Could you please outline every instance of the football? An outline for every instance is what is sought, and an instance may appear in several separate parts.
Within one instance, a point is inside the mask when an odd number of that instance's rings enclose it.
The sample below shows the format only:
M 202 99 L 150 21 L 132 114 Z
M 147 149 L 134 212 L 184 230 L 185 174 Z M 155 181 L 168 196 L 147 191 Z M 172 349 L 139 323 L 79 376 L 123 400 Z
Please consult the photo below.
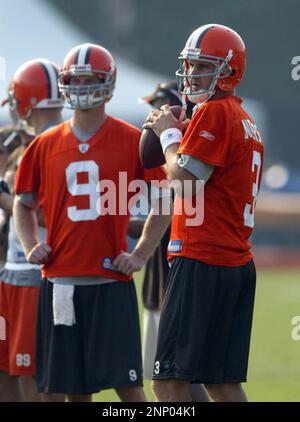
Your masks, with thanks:
M 152 129 L 144 129 L 141 136 L 140 141 L 139 148 L 140 158 L 142 165 L 145 169 L 148 169 L 161 166 L 161 165 L 165 164 L 165 157 L 163 153 L 159 137 L 155 133 Z M 179 119 L 182 110 L 182 106 L 171 106 L 170 109 L 175 117 Z

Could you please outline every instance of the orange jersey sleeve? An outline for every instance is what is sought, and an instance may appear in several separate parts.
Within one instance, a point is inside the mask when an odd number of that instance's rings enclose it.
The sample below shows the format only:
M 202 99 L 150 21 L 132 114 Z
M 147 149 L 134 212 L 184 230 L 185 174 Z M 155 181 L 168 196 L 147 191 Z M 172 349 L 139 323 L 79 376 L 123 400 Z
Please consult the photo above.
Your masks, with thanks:
M 228 108 L 220 101 L 214 100 L 206 103 L 195 113 L 179 147 L 178 154 L 185 154 L 190 155 L 210 165 L 218 167 L 224 166 L 230 138 L 231 134 L 231 122 L 228 118 Z

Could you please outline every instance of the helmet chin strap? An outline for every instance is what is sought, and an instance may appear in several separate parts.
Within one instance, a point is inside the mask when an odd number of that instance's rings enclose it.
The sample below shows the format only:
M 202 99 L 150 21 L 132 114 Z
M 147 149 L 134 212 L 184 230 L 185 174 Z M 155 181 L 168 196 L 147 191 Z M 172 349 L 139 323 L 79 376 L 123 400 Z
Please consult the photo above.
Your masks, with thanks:
M 212 83 L 208 91 L 201 93 L 193 95 L 189 95 L 187 94 L 189 101 L 199 106 L 203 104 L 213 97 L 213 96 L 216 92 L 216 90 L 217 78 L 215 78 Z
M 206 93 L 201 94 L 197 95 L 187 95 L 189 101 L 198 106 L 202 105 L 203 104 L 209 100 L 215 93 L 217 91 L 213 90 Z

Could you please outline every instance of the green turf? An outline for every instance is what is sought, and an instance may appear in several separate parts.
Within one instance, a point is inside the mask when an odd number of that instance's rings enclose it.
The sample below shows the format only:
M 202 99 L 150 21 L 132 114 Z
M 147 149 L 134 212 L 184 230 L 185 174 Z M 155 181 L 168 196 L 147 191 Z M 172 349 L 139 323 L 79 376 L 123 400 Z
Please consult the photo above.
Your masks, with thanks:
M 300 314 L 300 271 L 292 270 L 279 270 L 258 270 L 258 275 L 254 319 L 248 376 L 248 382 L 245 387 L 250 401 L 300 401 L 300 341 L 292 341 L 291 332 L 293 327 L 291 322 L 293 317 Z M 113 390 L 106 390 L 94 396 L 94 401 L 119 401 Z M 150 387 L 150 383 L 146 380 L 145 387 L 149 400 L 153 399 Z M 140 284 L 141 274 L 136 279 L 137 290 L 140 298 Z
M 246 389 L 250 400 L 255 401 L 300 401 L 300 341 L 294 341 L 290 335 L 293 327 L 291 322 L 293 317 L 300 314 L 300 271 L 274 270 L 276 271 L 258 271 L 258 278 L 255 309 L 248 378 Z

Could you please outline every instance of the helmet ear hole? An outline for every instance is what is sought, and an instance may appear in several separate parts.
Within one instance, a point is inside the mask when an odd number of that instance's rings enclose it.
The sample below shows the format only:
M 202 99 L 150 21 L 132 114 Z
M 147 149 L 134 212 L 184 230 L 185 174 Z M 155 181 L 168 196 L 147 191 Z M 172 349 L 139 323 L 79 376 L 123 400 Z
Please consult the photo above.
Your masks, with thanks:
M 228 64 L 224 66 L 222 70 L 222 75 L 226 75 L 226 77 L 229 77 L 234 75 L 235 74 L 235 70 L 233 70 Z

